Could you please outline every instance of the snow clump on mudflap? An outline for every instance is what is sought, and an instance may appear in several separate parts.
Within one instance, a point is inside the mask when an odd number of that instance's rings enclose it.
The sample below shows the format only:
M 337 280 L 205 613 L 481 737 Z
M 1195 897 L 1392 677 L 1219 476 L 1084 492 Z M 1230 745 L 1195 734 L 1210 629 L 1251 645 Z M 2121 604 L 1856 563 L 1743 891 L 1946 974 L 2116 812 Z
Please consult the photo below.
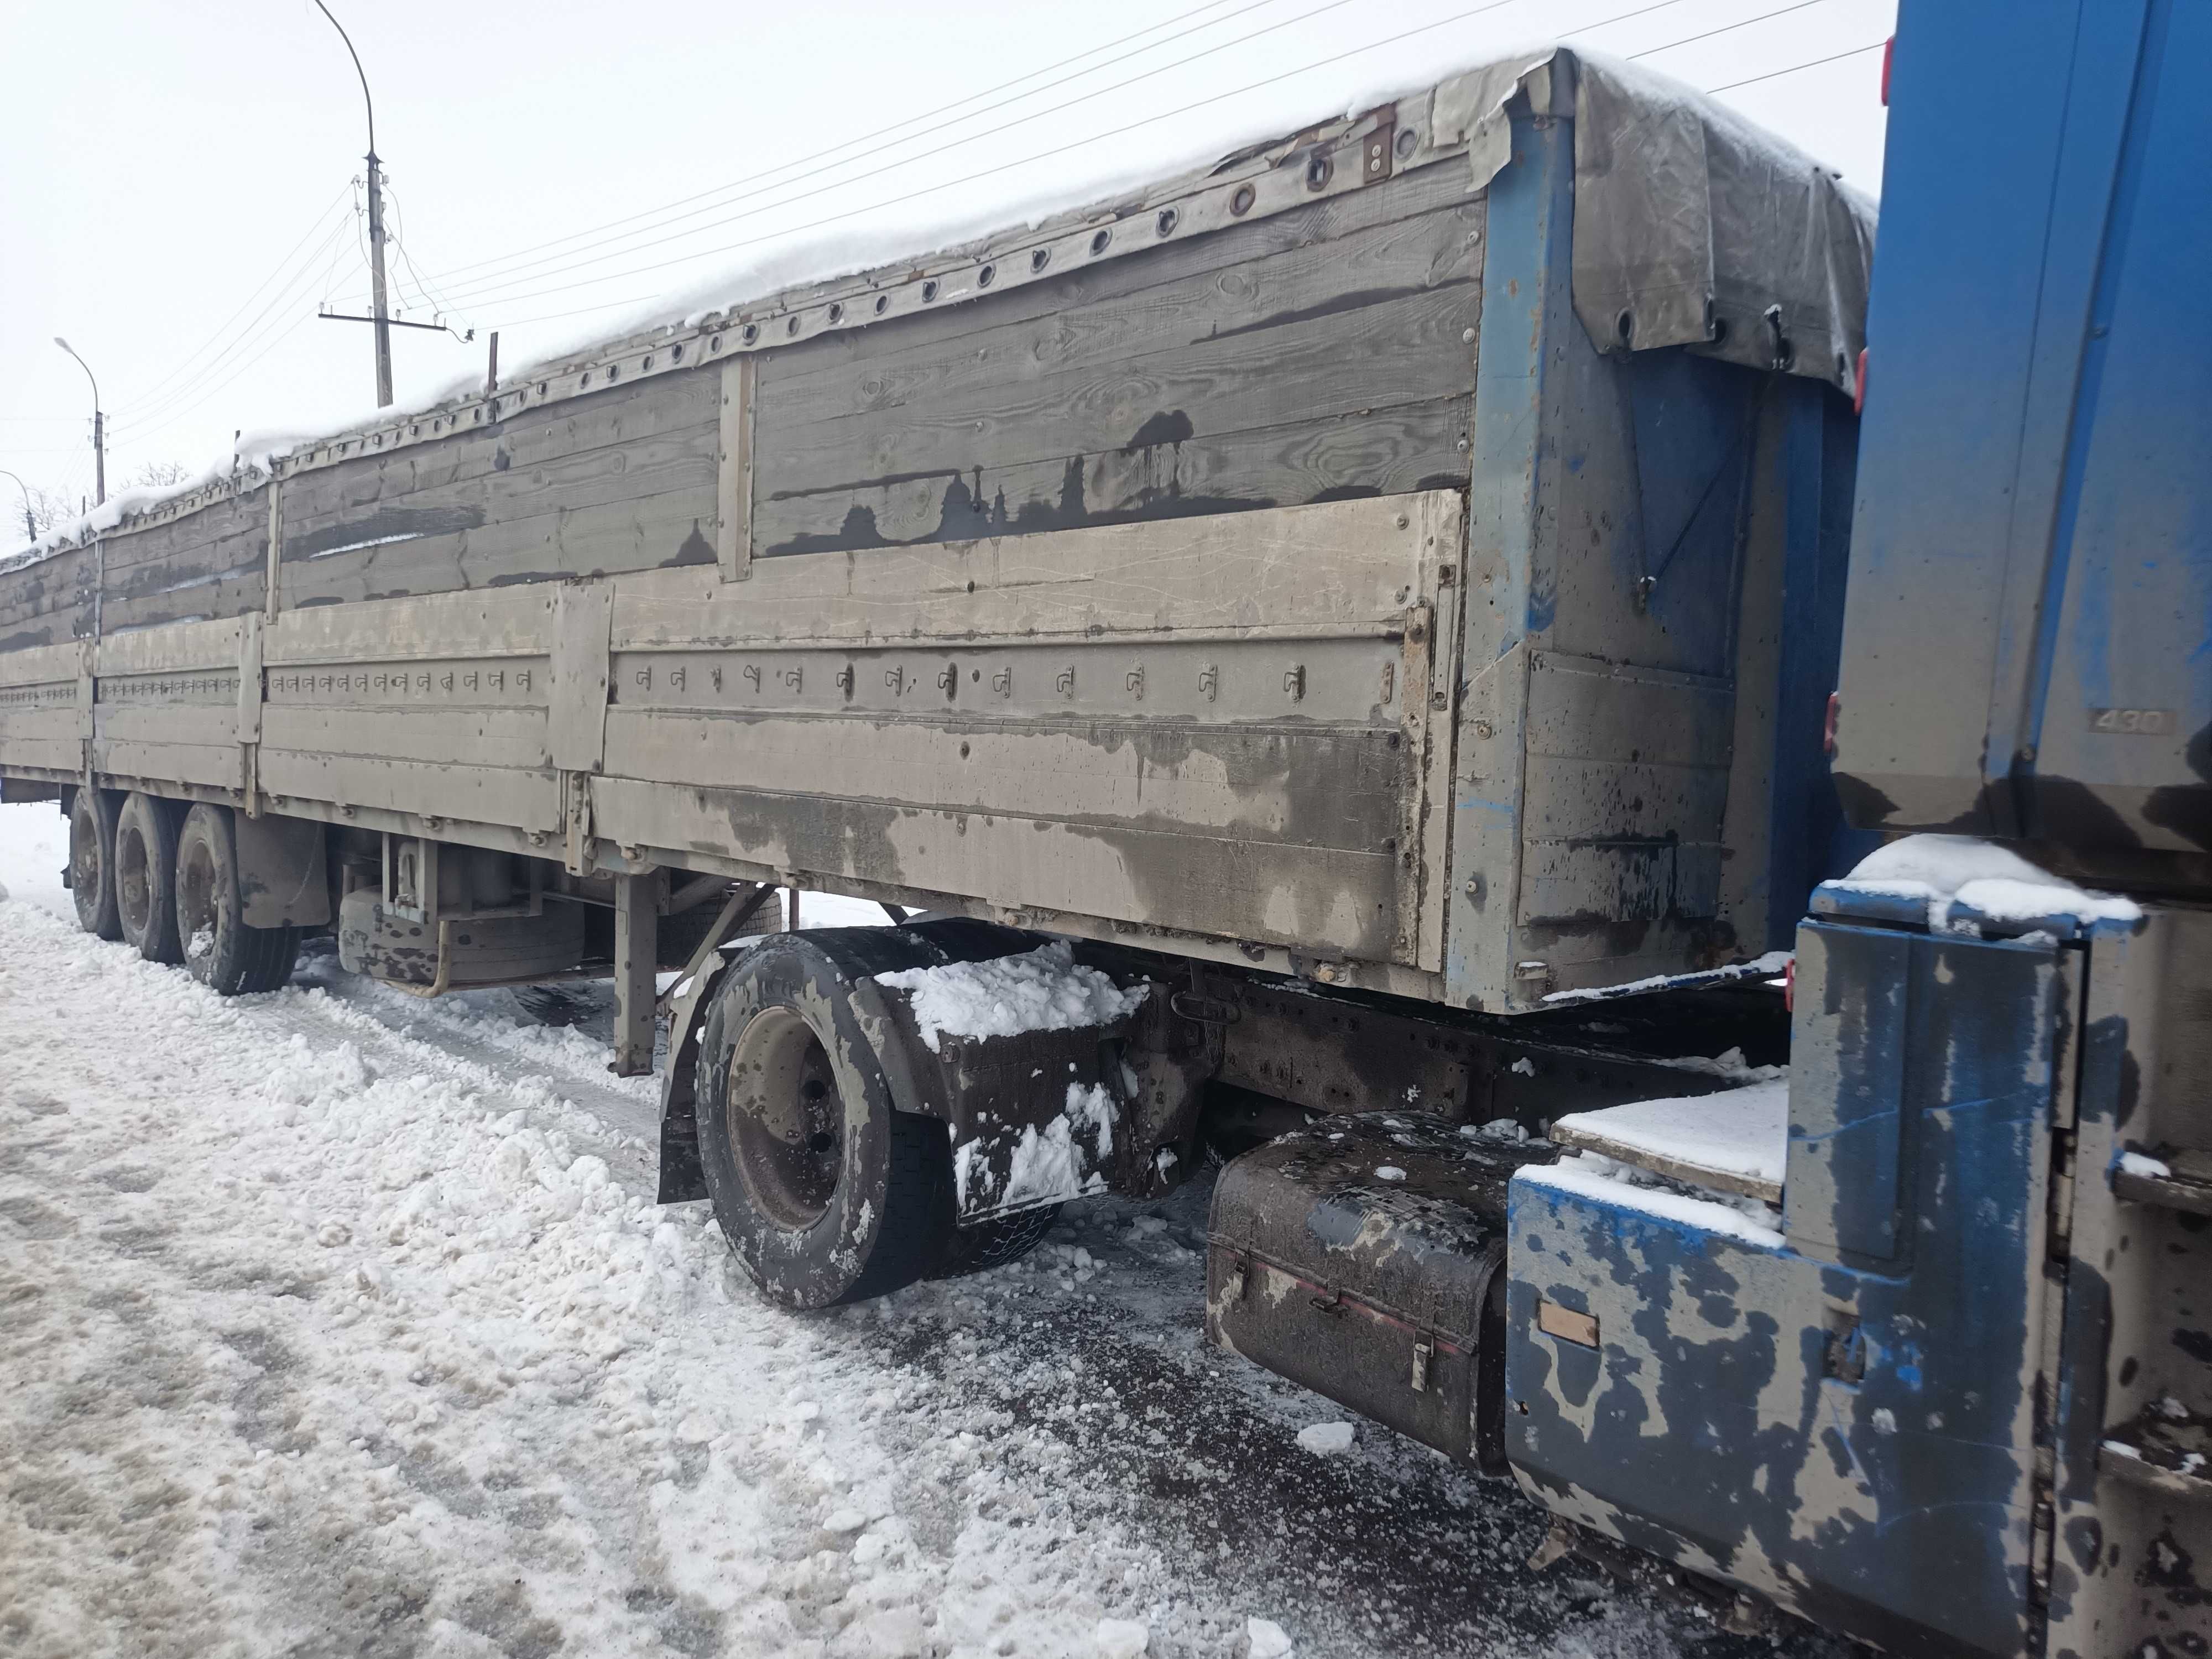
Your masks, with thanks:
M 959 963 L 888 972 L 874 975 L 877 984 L 908 991 L 919 1033 L 932 1052 L 940 1052 L 943 1036 L 983 1038 L 1109 1024 L 1136 1011 L 1151 988 L 1142 983 L 1124 992 L 1101 969 L 1074 963 L 1070 944 L 1055 940 L 1030 952 L 977 963 Z

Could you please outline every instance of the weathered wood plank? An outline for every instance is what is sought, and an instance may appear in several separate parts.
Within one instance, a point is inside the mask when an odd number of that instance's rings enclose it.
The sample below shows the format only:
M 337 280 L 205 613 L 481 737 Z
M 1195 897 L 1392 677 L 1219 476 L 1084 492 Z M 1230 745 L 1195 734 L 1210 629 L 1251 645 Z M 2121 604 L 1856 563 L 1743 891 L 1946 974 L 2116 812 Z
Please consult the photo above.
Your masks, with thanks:
M 94 765 L 98 772 L 112 775 L 234 790 L 243 787 L 243 751 L 238 745 L 217 746 L 169 741 L 146 742 L 135 739 L 95 740 Z
M 101 703 L 95 707 L 95 744 L 109 742 L 132 742 L 155 746 L 171 743 L 180 746 L 233 744 L 238 741 L 235 700 L 226 702 L 150 704 L 140 706 Z
M 1312 202 L 1296 209 L 1202 235 L 1157 244 L 1138 257 L 1072 266 L 1059 276 L 1008 290 L 991 299 L 900 318 L 895 324 L 823 334 L 797 346 L 762 355 L 778 374 L 805 374 L 830 363 L 864 364 L 902 350 L 928 347 L 1028 319 L 1044 318 L 1304 247 L 1336 241 L 1376 226 L 1445 208 L 1487 200 L 1485 193 L 1468 191 L 1469 174 L 1463 165 L 1445 164 L 1401 173 L 1378 185 Z
M 1464 483 L 1470 400 L 1465 397 L 1412 406 L 1361 410 L 1322 422 L 1304 422 L 1146 447 L 994 468 L 967 475 L 928 475 L 891 482 L 781 494 L 757 502 L 753 523 L 758 556 L 775 556 L 958 539 L 1000 527 L 1020 533 L 1454 488 Z
M 830 796 L 779 794 L 735 788 L 680 788 L 616 778 L 592 779 L 594 827 L 618 842 L 678 851 L 690 848 L 830 880 L 842 877 L 983 898 L 1008 907 L 1031 906 L 1128 922 L 1161 923 L 1224 938 L 1333 951 L 1369 962 L 1394 960 L 1397 859 L 1393 853 L 1322 848 L 1135 828 L 914 808 Z
M 555 774 L 519 769 L 304 752 L 276 745 L 264 735 L 258 758 L 259 787 L 269 794 L 532 830 L 553 830 L 559 823 L 559 793 Z
M 1069 458 L 1115 449 L 1167 451 L 1163 468 L 1171 468 L 1174 446 L 1194 436 L 1279 426 L 1463 395 L 1472 387 L 1472 359 L 1462 336 L 1473 320 L 1474 284 L 1463 282 L 1352 309 L 1115 364 L 1045 374 L 1022 384 L 951 390 L 920 405 L 866 412 L 805 429 L 811 442 L 787 441 L 765 392 L 757 442 L 757 488 L 771 495 L 933 474 L 948 477 L 981 467 Z
M 102 640 L 97 649 L 94 672 L 100 677 L 208 670 L 236 672 L 240 658 L 242 627 L 235 619 L 173 623 L 156 630 L 148 630 Z
M 705 477 L 683 489 L 594 507 L 501 520 L 451 535 L 425 538 L 400 545 L 368 546 L 283 566 L 283 596 L 286 611 L 345 602 L 504 587 L 647 569 L 671 569 L 714 565 L 713 480 Z
M 731 714 L 685 714 L 615 707 L 606 714 L 607 773 L 674 784 L 743 779 L 747 787 L 775 793 L 830 794 L 883 803 L 1225 836 L 1256 841 L 1374 852 L 1395 836 L 1406 754 L 1388 730 L 1243 726 L 1196 729 L 1175 722 L 1135 720 L 1059 723 Z
M 1456 553 L 1436 544 L 1444 524 L 1457 524 L 1457 496 L 1436 491 L 1413 497 L 1369 499 L 895 549 L 866 559 L 824 553 L 761 561 L 749 582 L 723 596 L 684 572 L 617 580 L 613 640 L 616 650 L 763 641 L 1030 639 L 1109 634 L 1164 635 L 1172 630 L 1334 634 L 1395 626 L 1420 585 L 1425 562 Z
M 984 389 L 1000 393 L 1053 373 L 1122 363 L 1155 353 L 1183 351 L 1225 337 L 1267 334 L 1295 322 L 1360 310 L 1391 297 L 1468 283 L 1480 275 L 1485 204 L 1478 198 L 1422 215 L 1177 280 L 1164 281 L 1109 300 L 1018 319 L 946 343 L 909 343 L 898 328 L 885 331 L 877 352 L 855 362 L 805 372 L 771 354 L 762 367 L 762 401 L 780 441 L 802 446 L 819 441 L 798 428 L 894 407 L 925 407 L 938 399 Z
M 426 659 L 487 659 L 543 657 L 550 651 L 551 596 L 548 592 L 518 590 L 490 594 L 442 594 L 284 612 L 264 630 L 264 659 L 265 665 L 373 665 Z
M 550 766 L 546 717 L 542 710 L 471 708 L 426 711 L 269 703 L 262 708 L 262 743 L 269 749 L 434 763 L 465 755 L 472 765 L 531 770 Z

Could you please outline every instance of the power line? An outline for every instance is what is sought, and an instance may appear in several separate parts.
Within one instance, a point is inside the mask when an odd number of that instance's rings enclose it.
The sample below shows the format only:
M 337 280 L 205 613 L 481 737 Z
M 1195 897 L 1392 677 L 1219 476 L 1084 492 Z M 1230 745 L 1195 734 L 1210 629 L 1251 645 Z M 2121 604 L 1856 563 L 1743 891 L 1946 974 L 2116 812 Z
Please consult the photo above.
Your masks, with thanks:
M 500 296 L 511 303 L 652 272 L 817 229 L 863 215 L 903 204 L 937 191 L 951 189 L 1182 116 L 1195 110 L 1455 24 L 1509 3 L 1510 0 L 1489 0 L 1487 3 L 1194 101 L 1170 111 L 960 177 L 781 229 L 665 260 L 570 283 Z M 1578 33 L 1658 8 L 1650 6 L 1586 26 Z
M 341 218 L 291 278 L 257 314 L 251 324 L 185 384 L 134 409 L 131 419 L 116 424 L 118 434 L 143 430 L 149 421 L 177 407 L 180 400 L 189 398 L 224 362 L 258 341 L 278 308 L 311 287 L 315 269 L 327 250 L 341 244 L 349 224 Z
M 1883 48 L 1887 44 L 1885 40 L 1793 65 L 1706 89 L 1709 95 L 1796 73 L 1801 70 L 1863 55 Z
M 1789 13 L 1804 9 L 1814 4 L 1825 3 L 1826 0 L 1797 0 L 1796 3 L 1784 6 L 1777 9 L 1629 55 L 1632 61 L 1710 39 Z
M 236 367 L 219 382 L 208 387 L 201 398 L 176 409 L 156 424 L 133 428 L 132 441 L 140 443 L 153 434 L 167 429 L 263 360 L 314 317 L 313 313 L 305 313 L 295 319 L 292 325 L 270 340 L 258 354 Z
M 1139 72 L 1121 82 L 1104 86 L 991 127 L 847 177 L 825 188 L 843 188 L 917 163 L 962 146 L 999 135 L 1044 117 L 1062 113 L 1081 104 L 1122 90 L 1152 78 L 1351 3 L 1351 0 L 1326 0 L 1311 9 L 1192 53 L 1188 57 Z M 529 262 L 533 264 L 550 264 L 553 267 L 533 276 L 520 275 L 527 265 L 504 275 L 459 284 L 454 290 L 465 300 L 498 292 L 513 282 L 526 283 L 559 273 L 627 257 L 718 228 L 821 194 L 817 189 L 685 230 L 567 263 L 553 258 Z M 731 198 L 715 206 L 725 206 L 800 182 L 830 168 L 819 168 L 772 186 L 765 186 Z M 1476 9 L 1493 9 L 1512 0 L 1494 0 L 1494 3 Z M 926 137 L 940 128 L 927 131 L 915 137 Z
M 871 143 L 903 128 L 946 115 L 963 106 L 1009 89 L 1023 82 L 1116 47 L 1226 3 L 1226 0 L 1206 0 L 1205 3 L 1131 33 L 1066 58 L 994 86 L 901 120 L 770 169 L 768 177 L 823 161 L 841 152 Z M 653 218 L 678 208 L 737 189 L 740 184 L 763 182 L 749 180 L 731 182 L 714 186 L 705 191 L 592 227 L 502 255 L 450 268 L 439 275 L 447 278 L 494 266 L 507 264 L 520 259 L 526 255 L 592 237 L 642 219 Z M 1199 27 L 1211 27 L 1267 4 L 1275 3 L 1277 0 L 1252 0 L 1236 10 Z M 951 125 L 988 111 L 972 112 L 941 125 Z M 1019 96 L 1031 96 L 1050 88 L 1036 88 Z M 1109 65 L 1097 64 L 1080 73 L 1088 74 Z M 1143 50 L 1152 50 L 1170 41 L 1155 41 Z M 1177 35 L 1168 37 L 1170 40 L 1183 37 Z M 794 179 L 785 179 L 781 183 L 798 182 Z M 927 137 L 927 132 L 909 137 Z M 907 143 L 911 139 L 900 139 L 898 143 Z
M 270 273 L 246 296 L 236 310 L 194 351 L 180 362 L 165 376 L 140 395 L 142 400 L 152 400 L 195 363 L 198 358 L 221 338 L 269 285 L 282 274 L 332 214 L 347 192 L 343 186 L 313 219 L 307 232 L 279 261 Z
M 1111 86 L 1097 89 L 986 131 L 905 158 L 823 187 L 681 233 L 580 260 L 552 264 L 552 268 L 538 273 L 535 277 L 517 276 L 513 283 L 502 279 L 489 279 L 476 284 L 464 284 L 459 291 L 465 299 L 478 307 L 526 300 L 571 290 L 596 281 L 616 281 L 629 276 L 641 275 L 677 264 L 816 228 L 881 208 L 898 205 L 933 191 L 953 187 L 1108 138 L 1120 136 L 1143 127 L 1290 77 L 1328 66 L 1353 57 L 1437 28 L 1446 27 L 1510 3 L 1510 0 L 1498 0 L 1323 59 L 1157 116 L 975 173 L 878 202 L 867 208 L 830 216 L 802 225 L 643 266 L 635 266 L 574 283 L 549 288 L 519 289 L 516 284 L 526 284 L 643 252 L 726 224 L 734 224 L 903 167 L 1048 114 L 1058 113 L 1109 92 L 1116 91 L 1275 29 L 1333 9 L 1343 0 L 1330 0 L 1330 3 L 1239 39 L 1202 50 L 1169 64 L 1159 65 Z M 1649 4 L 1579 27 L 1571 33 L 1584 33 L 1665 8 L 1677 0 L 1657 0 L 1657 3 Z M 1738 27 L 1802 9 L 1821 0 L 1797 0 L 1794 3 L 1729 27 Z M 1654 52 L 1667 50 L 1664 46 L 1650 49 Z
M 348 225 L 343 220 L 336 225 L 289 283 L 271 297 L 247 326 L 203 367 L 194 377 L 158 398 L 134 407 L 129 419 L 116 424 L 118 433 L 136 431 L 179 406 L 192 406 L 189 400 L 225 364 L 258 343 L 280 323 L 283 309 L 313 289 L 315 270 L 325 251 L 342 252 Z

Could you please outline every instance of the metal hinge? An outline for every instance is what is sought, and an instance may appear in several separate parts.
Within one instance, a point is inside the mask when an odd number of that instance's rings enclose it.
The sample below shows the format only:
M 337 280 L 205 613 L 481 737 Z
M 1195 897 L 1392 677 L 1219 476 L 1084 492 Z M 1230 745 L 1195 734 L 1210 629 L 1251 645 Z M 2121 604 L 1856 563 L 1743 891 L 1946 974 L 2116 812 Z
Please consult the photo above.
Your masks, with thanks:
M 1415 1393 L 1426 1392 L 1433 1351 L 1433 1340 L 1427 1334 L 1417 1336 L 1413 1351 L 1411 1387 Z

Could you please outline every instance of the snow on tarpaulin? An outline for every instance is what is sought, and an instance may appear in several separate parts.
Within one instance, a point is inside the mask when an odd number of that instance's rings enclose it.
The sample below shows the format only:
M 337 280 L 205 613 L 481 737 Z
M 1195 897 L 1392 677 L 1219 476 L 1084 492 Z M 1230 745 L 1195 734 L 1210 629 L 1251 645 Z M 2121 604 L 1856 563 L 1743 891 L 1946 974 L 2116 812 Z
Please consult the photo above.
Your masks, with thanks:
M 1745 1195 L 1778 1200 L 1785 1171 L 1788 1135 L 1788 1081 L 1782 1079 L 1700 1096 L 1639 1102 L 1564 1116 L 1552 1125 L 1551 1138 L 1564 1144 L 1594 1149 L 1614 1159 L 1642 1164 Z
M 729 245 L 743 256 L 708 281 L 674 288 L 612 325 L 591 323 L 514 362 L 502 380 L 514 386 L 580 362 L 656 344 L 739 310 L 774 310 L 799 290 L 919 264 L 1052 221 L 1115 216 L 1130 190 L 1167 181 L 1179 157 L 1243 154 L 1344 115 L 1401 104 L 1401 130 L 1423 132 L 1435 147 L 1468 143 L 1474 162 L 1469 190 L 1485 187 L 1502 161 L 1500 110 L 1523 87 L 1559 96 L 1571 82 L 1577 125 L 1576 309 L 1602 348 L 1620 344 L 1623 315 L 1633 349 L 1675 343 L 1772 368 L 1776 345 L 1754 322 L 1769 304 L 1779 305 L 1793 370 L 1844 386 L 1861 338 L 1873 222 L 1870 198 L 1840 186 L 1832 171 L 1692 87 L 1647 69 L 1577 48 L 1538 46 L 1436 66 L 1436 45 L 1419 31 L 1333 98 L 1310 96 L 1287 80 L 1255 98 L 1208 100 L 1170 121 L 1142 122 L 1093 150 L 1082 144 L 1047 202 L 1030 190 L 994 196 L 988 184 L 1018 162 Z M 228 482 L 258 485 L 273 460 L 325 442 L 412 422 L 477 401 L 481 379 L 471 371 L 423 404 L 362 413 L 309 432 L 258 433 L 205 473 L 173 489 L 132 492 L 34 542 L 0 553 L 0 569 L 80 544 L 165 501 Z M 971 185 L 951 211 L 936 204 L 935 190 Z
M 1825 884 L 1819 892 L 1829 904 L 1858 896 L 1925 903 L 1928 924 L 1932 931 L 1969 931 L 1982 921 L 2032 923 L 2066 921 L 2085 929 L 2100 923 L 2132 924 L 2142 921 L 2142 910 L 2130 899 L 2088 891 L 2036 866 L 2006 846 L 1973 837 L 1922 834 L 1905 836 L 1885 845 L 1862 860 L 1845 878 Z
M 1124 992 L 1103 970 L 1073 963 L 1071 945 L 1056 940 L 1030 952 L 976 963 L 958 963 L 875 975 L 875 983 L 907 991 L 921 1038 L 933 1052 L 940 1052 L 943 1036 L 983 1038 L 1109 1024 L 1132 1013 L 1140 1006 L 1151 988 L 1142 983 Z

